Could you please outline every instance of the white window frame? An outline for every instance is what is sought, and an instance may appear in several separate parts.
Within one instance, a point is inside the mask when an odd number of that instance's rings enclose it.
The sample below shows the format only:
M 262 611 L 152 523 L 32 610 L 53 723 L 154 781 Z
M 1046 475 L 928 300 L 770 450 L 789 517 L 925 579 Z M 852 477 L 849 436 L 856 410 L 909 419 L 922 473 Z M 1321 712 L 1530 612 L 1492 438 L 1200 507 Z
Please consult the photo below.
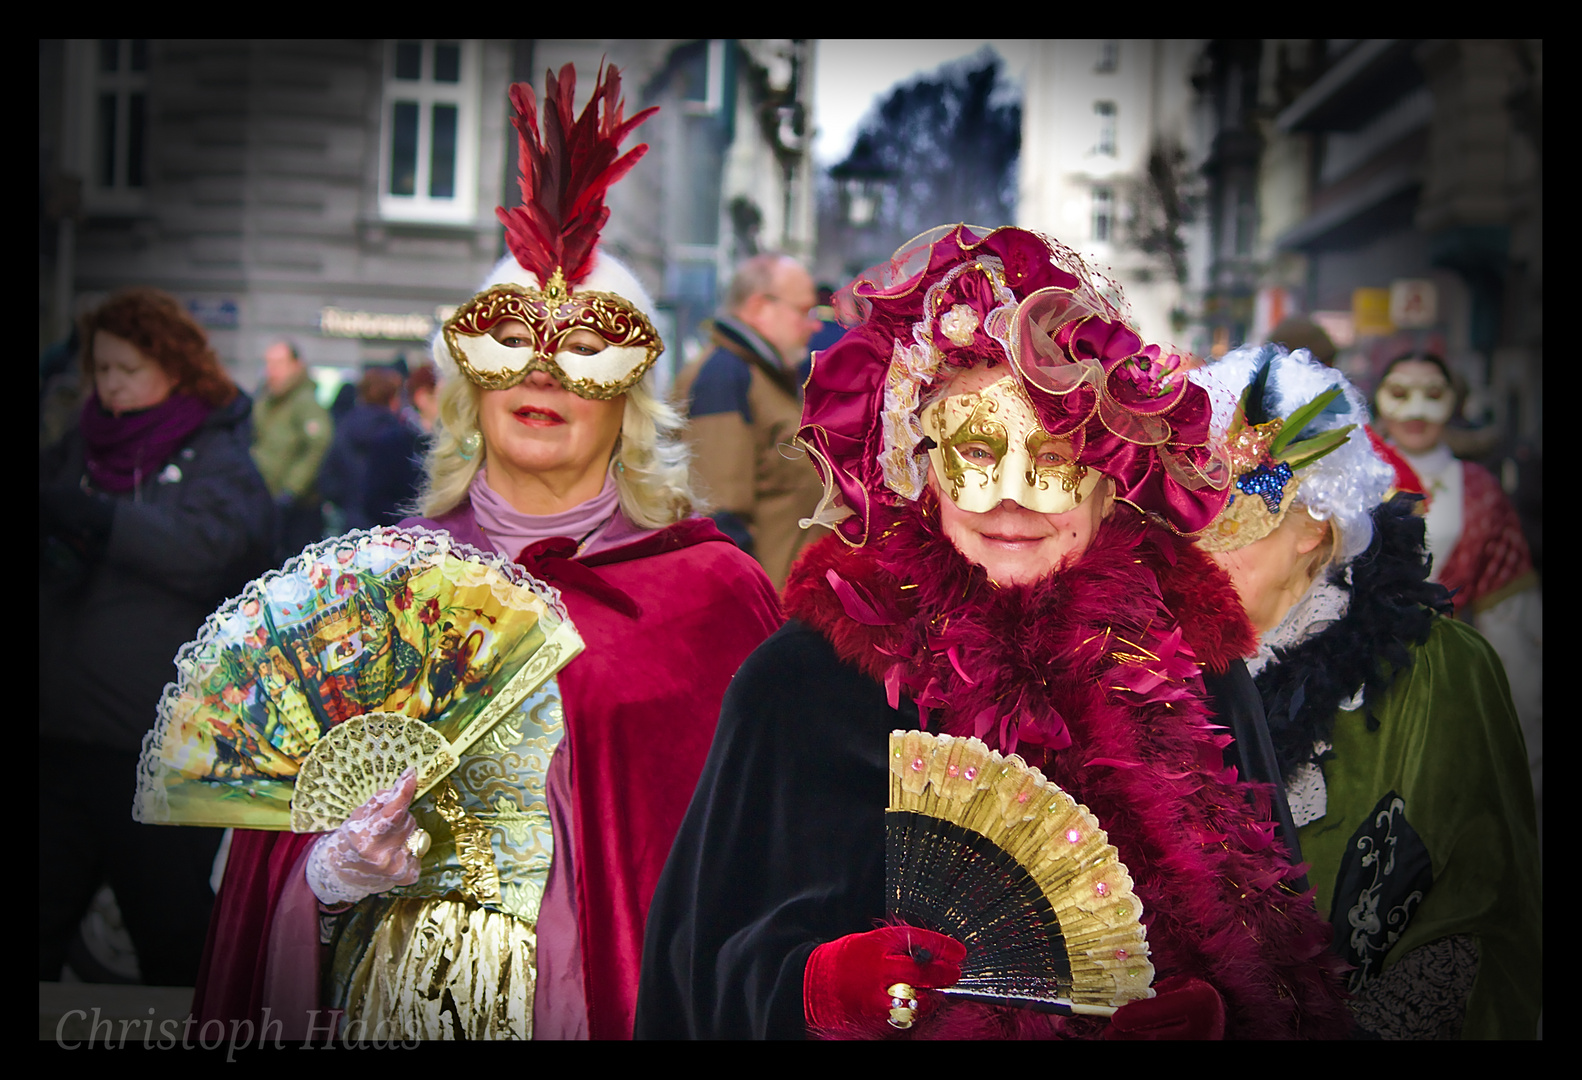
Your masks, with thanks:
M 1113 243 L 1117 222 L 1113 187 L 1107 184 L 1099 184 L 1092 188 L 1092 204 L 1091 225 L 1092 239 L 1095 244 Z M 1104 223 L 1101 236 L 1100 221 Z
M 398 80 L 395 76 L 396 40 L 385 42 L 385 71 L 380 129 L 379 213 L 384 220 L 446 224 L 472 224 L 476 218 L 480 139 L 479 127 L 482 48 L 478 41 L 449 39 L 461 47 L 460 78 L 457 83 L 437 83 L 432 78 L 436 39 L 421 40 L 422 54 L 419 80 Z M 454 198 L 437 198 L 429 195 L 433 145 L 433 108 L 437 103 L 457 106 L 457 135 Z M 398 101 L 418 104 L 417 168 L 413 196 L 390 193 L 395 105 Z
M 1114 158 L 1118 156 L 1118 109 L 1115 101 L 1102 100 L 1094 102 L 1094 111 L 1098 125 L 1098 135 L 1094 150 L 1096 155 Z
M 724 98 L 724 65 L 726 41 L 722 39 L 709 39 L 705 53 L 705 99 L 701 101 L 693 99 L 683 99 L 681 103 L 684 112 L 689 115 L 715 115 L 722 109 Z
M 84 182 L 84 200 L 89 209 L 97 211 L 130 212 L 141 210 L 145 204 L 145 194 L 151 184 L 152 156 L 149 151 L 152 120 L 148 91 L 148 71 L 134 72 L 130 70 L 132 39 L 118 39 L 118 63 L 116 72 L 106 73 L 99 69 L 100 38 L 75 41 L 82 97 L 78 106 L 78 159 Z M 98 102 L 102 93 L 114 93 L 116 97 L 116 141 L 114 149 L 114 180 L 109 186 L 102 183 L 98 166 Z M 133 188 L 126 183 L 130 156 L 130 100 L 133 93 L 142 93 L 144 100 L 144 174 L 142 186 Z

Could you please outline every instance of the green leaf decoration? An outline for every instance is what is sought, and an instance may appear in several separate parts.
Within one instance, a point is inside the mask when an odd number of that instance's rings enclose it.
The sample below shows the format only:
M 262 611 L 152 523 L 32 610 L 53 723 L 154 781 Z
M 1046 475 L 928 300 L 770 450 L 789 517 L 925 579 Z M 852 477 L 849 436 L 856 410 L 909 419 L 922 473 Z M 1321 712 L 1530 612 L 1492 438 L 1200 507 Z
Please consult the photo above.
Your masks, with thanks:
M 1289 465 L 1295 471 L 1303 468 L 1337 449 L 1346 442 L 1351 431 L 1357 426 L 1353 424 L 1325 432 L 1318 436 L 1290 445 L 1279 459 Z
M 1269 447 L 1270 455 L 1278 459 L 1286 447 L 1306 426 L 1319 416 L 1342 391 L 1340 387 L 1335 387 L 1314 399 L 1305 405 L 1293 411 L 1285 421 L 1281 431 Z

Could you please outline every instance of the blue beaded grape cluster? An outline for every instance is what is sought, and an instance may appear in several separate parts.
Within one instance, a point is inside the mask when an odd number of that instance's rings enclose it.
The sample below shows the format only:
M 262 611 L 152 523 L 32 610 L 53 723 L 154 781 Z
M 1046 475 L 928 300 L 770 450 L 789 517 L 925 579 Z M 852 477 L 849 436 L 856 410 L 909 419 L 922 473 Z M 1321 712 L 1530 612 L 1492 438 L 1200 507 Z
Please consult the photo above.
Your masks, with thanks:
M 1265 463 L 1246 473 L 1237 480 L 1237 486 L 1247 495 L 1256 495 L 1262 498 L 1270 515 L 1278 514 L 1283 497 L 1285 484 L 1293 477 L 1293 471 L 1287 463 L 1282 462 L 1272 466 Z

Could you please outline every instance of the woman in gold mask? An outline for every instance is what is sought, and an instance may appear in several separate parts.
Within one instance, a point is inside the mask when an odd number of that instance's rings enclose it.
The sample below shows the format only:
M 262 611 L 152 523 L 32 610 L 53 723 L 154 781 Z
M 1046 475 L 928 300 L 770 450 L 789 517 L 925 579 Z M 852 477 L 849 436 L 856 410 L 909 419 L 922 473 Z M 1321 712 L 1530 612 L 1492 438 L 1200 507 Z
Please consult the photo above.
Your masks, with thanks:
M 639 1037 L 1174 1038 L 1337 1036 L 1350 1030 L 1322 923 L 1299 892 L 1261 790 L 1238 781 L 1223 730 L 1212 723 L 1204 672 L 1224 672 L 1253 637 L 1228 582 L 1182 537 L 1203 528 L 1225 504 L 1229 473 L 1209 434 L 1209 399 L 1185 378 L 1182 358 L 1144 344 L 1076 255 L 1037 233 L 952 226 L 928 233 L 841 296 L 847 336 L 815 358 L 799 439 L 826 483 L 818 520 L 837 533 L 809 547 L 783 594 L 791 621 L 747 660 L 727 694 L 715 743 L 651 910 L 637 1025 Z M 1129 871 L 1147 934 L 1147 954 L 1107 958 L 1126 977 L 1158 974 L 1151 991 L 1130 996 L 1109 1022 L 978 1003 L 949 995 L 966 967 L 995 962 L 930 926 L 886 924 L 886 810 L 890 732 L 921 728 L 1022 757 L 1094 814 Z
M 1235 350 L 1194 374 L 1225 406 L 1237 498 L 1197 542 L 1227 571 L 1260 638 L 1247 660 L 1266 713 L 1279 775 L 1321 911 L 1334 925 L 1334 950 L 1347 964 L 1353 1009 L 1364 1032 L 1387 1039 L 1532 1038 L 1542 1007 L 1542 893 L 1536 820 L 1522 737 L 1504 670 L 1487 640 L 1452 613 L 1451 596 L 1428 576 L 1423 519 L 1414 512 L 1415 496 L 1391 493 L 1398 477 L 1365 434 L 1368 415 L 1362 396 L 1340 373 L 1305 354 L 1268 346 Z
M 445 325 L 434 350 L 445 377 L 420 513 L 401 527 L 444 531 L 462 544 L 518 563 L 557 591 L 587 649 L 468 753 L 444 784 L 415 802 L 413 777 L 375 797 L 334 833 L 303 837 L 237 834 L 197 1006 L 204 1017 L 257 1017 L 266 1009 L 289 1024 L 339 1008 L 351 1030 L 383 1038 L 630 1038 L 646 908 L 712 737 L 724 688 L 740 663 L 781 621 L 776 597 L 761 569 L 696 512 L 678 418 L 658 394 L 652 368 L 664 347 L 650 317 L 655 307 L 631 272 L 594 245 L 608 212 L 601 195 L 647 148 L 616 157 L 618 144 L 649 112 L 623 119 L 617 72 L 603 73 L 581 118 L 573 118 L 574 75 L 569 67 L 549 78 L 542 135 L 533 93 L 524 83 L 511 88 L 522 145 L 523 205 L 501 213 L 511 254 Z M 329 969 L 317 971 L 319 916 L 328 915 Z M 464 679 L 467 650 L 462 642 L 444 678 Z

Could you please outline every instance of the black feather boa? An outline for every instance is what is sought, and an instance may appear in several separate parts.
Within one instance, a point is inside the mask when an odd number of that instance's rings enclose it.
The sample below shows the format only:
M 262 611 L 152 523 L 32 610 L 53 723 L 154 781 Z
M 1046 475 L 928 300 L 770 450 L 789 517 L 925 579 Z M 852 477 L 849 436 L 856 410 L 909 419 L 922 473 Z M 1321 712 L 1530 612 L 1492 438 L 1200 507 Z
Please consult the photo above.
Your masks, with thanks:
M 1451 614 L 1451 596 L 1443 586 L 1427 581 L 1432 565 L 1424 549 L 1425 521 L 1413 513 L 1413 505 L 1421 496 L 1401 494 L 1373 511 L 1374 539 L 1364 554 L 1330 572 L 1329 582 L 1349 593 L 1350 601 L 1346 614 L 1323 631 L 1289 650 L 1275 649 L 1275 660 L 1254 679 L 1263 700 L 1280 773 L 1287 780 L 1300 765 L 1319 760 L 1313 746 L 1316 740 L 1329 741 L 1339 707 L 1362 686 L 1369 730 L 1379 728 L 1373 709 L 1412 661 L 1410 647 L 1427 641 L 1435 616 Z

